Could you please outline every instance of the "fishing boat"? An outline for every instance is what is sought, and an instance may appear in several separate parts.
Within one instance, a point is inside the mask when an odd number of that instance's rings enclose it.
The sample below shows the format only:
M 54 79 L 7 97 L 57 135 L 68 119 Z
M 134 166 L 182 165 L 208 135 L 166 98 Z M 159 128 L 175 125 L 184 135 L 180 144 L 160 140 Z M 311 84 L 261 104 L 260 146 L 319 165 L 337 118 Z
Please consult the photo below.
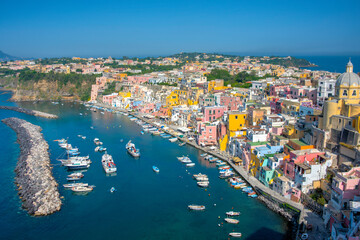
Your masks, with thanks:
M 198 211 L 205 210 L 205 206 L 203 205 L 188 205 L 188 207 L 191 211 L 192 210 Z
M 75 170 L 86 169 L 90 167 L 90 163 L 87 160 L 81 161 L 76 160 L 68 163 L 62 164 L 69 170 Z
M 135 144 L 131 142 L 131 140 L 126 144 L 126 148 L 128 152 L 128 153 L 134 157 L 139 157 L 140 155 L 140 150 L 138 149 L 136 149 Z
M 209 185 L 209 181 L 199 181 L 201 182 L 197 182 L 197 185 L 201 187 L 208 187 Z
M 88 183 L 70 183 L 68 184 L 63 184 L 63 187 L 66 188 L 71 188 L 79 186 L 87 187 L 88 185 Z
M 102 156 L 102 165 L 104 169 L 105 172 L 108 173 L 113 173 L 117 171 L 117 169 L 112 157 L 112 156 L 106 153 Z
M 154 166 L 152 167 L 154 172 L 159 173 L 160 170 L 158 170 L 160 169 L 155 166 Z
M 74 186 L 76 187 L 72 187 L 71 189 L 73 192 L 80 193 L 87 193 L 92 191 L 93 189 L 93 187 L 87 186 Z
M 239 216 L 240 214 L 240 212 L 228 211 L 230 212 L 226 212 L 226 215 L 231 216 Z
M 173 138 L 169 138 L 169 141 L 171 142 L 175 142 L 179 139 L 175 137 Z
M 195 166 L 195 163 L 191 162 L 192 163 L 188 163 L 187 162 L 186 167 L 191 167 Z
M 233 232 L 229 233 L 229 236 L 236 238 L 238 238 L 242 237 L 242 234 L 238 232 Z
M 239 220 L 230 218 L 225 218 L 224 220 L 228 223 L 234 224 L 238 224 L 239 222 Z

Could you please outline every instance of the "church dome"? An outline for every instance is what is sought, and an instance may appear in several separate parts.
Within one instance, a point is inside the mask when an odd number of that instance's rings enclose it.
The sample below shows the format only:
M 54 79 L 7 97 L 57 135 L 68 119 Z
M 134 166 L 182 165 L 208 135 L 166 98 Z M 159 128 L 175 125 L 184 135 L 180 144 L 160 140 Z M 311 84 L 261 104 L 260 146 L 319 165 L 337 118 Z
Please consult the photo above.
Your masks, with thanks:
M 347 63 L 347 68 L 345 73 L 341 74 L 338 78 L 336 82 L 336 86 L 340 86 L 341 85 L 347 87 L 356 86 L 354 87 L 359 87 L 360 85 L 360 78 L 357 74 L 353 73 L 353 65 L 350 60 L 348 64 Z

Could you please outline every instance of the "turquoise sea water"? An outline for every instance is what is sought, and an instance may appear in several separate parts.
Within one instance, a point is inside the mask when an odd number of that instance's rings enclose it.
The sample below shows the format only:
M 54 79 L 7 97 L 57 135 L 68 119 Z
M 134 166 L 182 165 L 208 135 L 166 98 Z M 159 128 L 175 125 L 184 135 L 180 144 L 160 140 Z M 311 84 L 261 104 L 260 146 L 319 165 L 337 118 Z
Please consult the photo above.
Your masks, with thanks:
M 0 119 L 16 116 L 27 120 L 42 127 L 44 136 L 49 144 L 54 177 L 59 183 L 60 194 L 64 197 L 61 211 L 45 217 L 31 217 L 21 207 L 21 201 L 18 196 L 14 182 L 14 171 L 19 153 L 19 146 L 16 142 L 16 134 L 4 124 L 0 123 L 1 140 L 0 149 L 1 153 L 0 170 L 0 211 L 2 216 L 0 220 L 1 239 L 228 239 L 228 233 L 234 231 L 243 232 L 243 239 L 286 239 L 287 223 L 278 215 L 272 212 L 256 199 L 249 198 L 239 190 L 232 189 L 226 181 L 219 179 L 217 169 L 199 158 L 201 152 L 194 148 L 187 146 L 181 147 L 158 136 L 140 134 L 141 128 L 125 116 L 109 113 L 91 112 L 81 105 L 67 102 L 57 105 L 46 102 L 40 103 L 22 103 L 18 105 L 31 109 L 35 109 L 59 115 L 60 119 L 52 120 L 44 119 L 6 110 L 0 110 Z M 63 152 L 53 140 L 68 137 L 71 145 L 79 147 L 82 155 L 90 155 L 92 162 L 91 167 L 85 172 L 83 181 L 96 186 L 94 191 L 85 196 L 75 195 L 62 187 L 68 173 L 56 160 Z M 93 140 L 96 136 L 100 139 L 113 157 L 118 169 L 117 176 L 106 176 L 101 165 L 101 153 L 95 153 Z M 233 209 L 241 212 L 239 225 L 222 224 L 225 212 Z M 210 186 L 207 190 L 199 188 L 191 175 L 199 172 L 209 174 Z M 141 149 L 141 159 L 134 159 L 125 152 L 125 144 L 130 139 Z M 175 157 L 181 155 L 188 155 L 196 163 L 196 167 L 186 169 Z M 191 212 L 186 209 L 188 204 L 206 204 L 206 212 Z M 17 105 L 6 101 L 11 94 L 1 94 L 0 105 Z M 155 174 L 152 169 L 153 164 L 160 168 L 160 174 Z M 108 192 L 113 186 L 118 190 L 113 193 Z M 77 137 L 78 134 L 86 136 L 86 140 Z M 85 114 L 80 117 L 79 112 Z

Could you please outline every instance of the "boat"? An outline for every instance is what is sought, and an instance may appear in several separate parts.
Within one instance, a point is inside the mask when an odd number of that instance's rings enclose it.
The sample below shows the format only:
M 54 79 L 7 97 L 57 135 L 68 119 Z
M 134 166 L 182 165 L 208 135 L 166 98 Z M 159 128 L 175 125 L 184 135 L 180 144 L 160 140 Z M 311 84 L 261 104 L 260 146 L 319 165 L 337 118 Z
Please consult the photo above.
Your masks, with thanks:
M 169 141 L 171 142 L 175 142 L 179 139 L 175 137 L 173 138 L 169 138 Z
M 159 168 L 158 168 L 155 166 L 152 167 L 154 172 L 159 173 Z
M 102 161 L 101 159 L 102 165 L 103 167 L 105 172 L 108 173 L 113 173 L 117 171 L 117 169 L 112 157 L 112 156 L 106 153 L 102 156 Z
M 64 164 L 63 165 L 69 169 L 67 170 L 73 170 L 86 169 L 90 167 L 90 165 L 89 160 L 74 160 L 70 162 L 68 162 Z
M 242 237 L 242 234 L 238 232 L 233 232 L 229 233 L 229 236 L 236 238 L 238 238 Z
M 104 143 L 100 142 L 99 138 L 95 138 L 94 141 L 95 144 L 97 145 L 101 145 Z
M 140 150 L 138 149 L 136 149 L 135 144 L 131 142 L 131 140 L 126 144 L 126 148 L 128 152 L 128 153 L 134 157 L 139 157 L 140 155 Z
M 115 187 L 112 187 L 110 190 L 111 194 L 112 193 L 117 190 L 115 188 Z
M 198 211 L 205 210 L 205 206 L 203 205 L 188 205 L 188 207 L 191 211 L 192 210 Z
M 228 223 L 234 224 L 238 224 L 239 222 L 239 220 L 230 218 L 225 218 L 224 220 Z
M 82 136 L 81 138 L 85 140 L 86 138 L 86 136 Z
M 177 157 L 178 160 L 183 163 L 192 163 L 192 162 L 189 157 L 185 156 L 181 157 Z
M 228 211 L 230 212 L 226 212 L 226 215 L 231 216 L 239 216 L 240 214 L 240 212 Z
M 87 193 L 92 191 L 93 189 L 93 187 L 87 186 L 74 186 L 76 187 L 72 187 L 71 189 L 73 192 L 80 193 Z
M 141 131 L 141 134 L 144 134 L 144 131 Z
M 208 187 L 209 185 L 209 181 L 199 181 L 201 182 L 197 182 L 197 185 L 201 187 Z
M 200 154 L 200 156 L 205 158 L 208 154 L 206 153 L 202 153 L 204 154 Z
M 194 178 L 198 181 L 208 181 L 209 180 L 208 177 L 202 176 Z
M 183 142 L 179 144 L 179 146 L 183 146 L 187 143 L 185 142 Z
M 79 186 L 82 186 L 87 187 L 88 185 L 88 183 L 71 183 L 67 184 L 63 184 L 63 187 L 66 188 L 71 188 Z
M 66 179 L 68 180 L 66 181 L 74 181 L 79 180 L 82 178 L 80 177 L 70 177 Z
M 191 167 L 195 166 L 195 163 L 194 163 L 190 162 L 192 163 L 188 163 L 187 162 L 186 167 Z
M 77 172 L 75 173 L 70 174 L 66 177 L 71 178 L 76 177 L 81 178 L 85 176 L 80 172 Z
M 203 177 L 207 177 L 207 175 L 206 174 L 198 173 L 199 174 L 194 174 L 193 176 L 194 178 Z

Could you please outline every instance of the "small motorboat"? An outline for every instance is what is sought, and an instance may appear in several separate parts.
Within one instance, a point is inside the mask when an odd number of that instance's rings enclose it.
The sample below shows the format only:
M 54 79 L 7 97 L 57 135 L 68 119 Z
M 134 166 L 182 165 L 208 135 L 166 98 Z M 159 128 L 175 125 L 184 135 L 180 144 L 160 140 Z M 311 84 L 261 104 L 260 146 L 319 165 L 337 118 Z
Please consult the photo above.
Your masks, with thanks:
M 93 187 L 87 186 L 74 186 L 76 187 L 72 187 L 71 189 L 73 192 L 82 193 L 87 193 L 92 191 L 93 189 Z
M 203 205 L 188 205 L 188 208 L 191 210 L 200 211 L 205 210 L 205 206 Z
M 186 167 L 191 167 L 195 166 L 195 163 L 188 163 L 187 162 Z
M 225 218 L 224 220 L 228 223 L 234 224 L 238 224 L 239 222 L 239 220 L 230 218 Z
M 242 234 L 238 232 L 233 232 L 229 233 L 229 236 L 236 238 L 238 238 L 242 237 Z
M 159 173 L 159 171 L 160 171 L 158 167 L 154 166 L 152 167 L 154 172 Z
M 197 185 L 200 187 L 208 187 L 209 185 L 209 181 L 199 181 L 201 182 L 197 182 Z
M 187 143 L 185 142 L 183 142 L 179 144 L 179 146 L 183 146 Z
M 142 136 L 144 133 L 144 131 L 141 131 Z
M 115 187 L 112 187 L 110 190 L 111 194 L 112 193 L 117 190 L 115 188 Z
M 66 188 L 71 188 L 79 186 L 87 187 L 88 185 L 88 183 L 70 183 L 68 184 L 63 184 L 63 187 Z
M 231 216 L 239 216 L 240 214 L 240 212 L 228 211 L 230 212 L 226 212 L 226 215 Z
M 200 174 L 194 174 L 193 176 L 194 178 L 203 177 L 207 177 L 207 175 L 205 174 L 198 173 Z
M 175 137 L 173 138 L 169 138 L 169 141 L 171 142 L 175 142 L 179 139 Z
M 81 178 L 85 176 L 80 172 L 77 172 L 75 173 L 70 174 L 66 177 L 71 178 L 76 177 Z

